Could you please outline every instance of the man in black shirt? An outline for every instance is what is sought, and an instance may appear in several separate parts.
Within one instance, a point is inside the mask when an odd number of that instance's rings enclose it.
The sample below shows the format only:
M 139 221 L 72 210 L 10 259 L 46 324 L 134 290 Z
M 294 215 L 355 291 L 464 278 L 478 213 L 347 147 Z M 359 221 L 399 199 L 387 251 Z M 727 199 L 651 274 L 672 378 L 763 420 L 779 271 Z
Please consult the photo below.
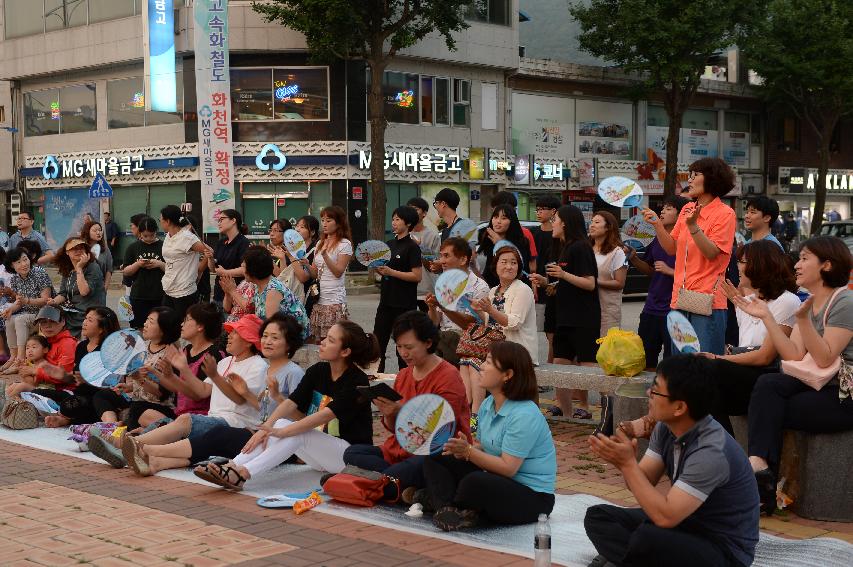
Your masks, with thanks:
M 411 237 L 409 233 L 419 222 L 418 214 L 413 208 L 405 206 L 396 209 L 392 216 L 392 229 L 396 237 L 387 243 L 391 251 L 391 258 L 387 265 L 375 269 L 382 277 L 380 299 L 374 325 L 374 333 L 379 341 L 381 354 L 379 372 L 385 372 L 385 353 L 389 342 L 394 321 L 401 314 L 417 308 L 417 287 L 422 277 L 421 254 L 420 246 Z M 399 369 L 407 365 L 398 354 Z
M 548 263 L 556 260 L 551 253 L 553 236 L 551 222 L 560 206 L 560 201 L 558 197 L 551 195 L 547 195 L 538 198 L 536 202 L 536 214 L 537 220 L 540 224 L 540 228 L 533 232 L 536 246 L 538 253 L 536 260 L 536 273 L 545 276 L 547 272 L 545 268 Z M 553 362 L 553 340 L 556 327 L 556 307 L 555 288 L 537 288 L 537 303 L 543 307 L 537 307 L 537 320 L 542 325 L 542 329 L 545 333 L 549 344 L 548 359 L 549 363 Z

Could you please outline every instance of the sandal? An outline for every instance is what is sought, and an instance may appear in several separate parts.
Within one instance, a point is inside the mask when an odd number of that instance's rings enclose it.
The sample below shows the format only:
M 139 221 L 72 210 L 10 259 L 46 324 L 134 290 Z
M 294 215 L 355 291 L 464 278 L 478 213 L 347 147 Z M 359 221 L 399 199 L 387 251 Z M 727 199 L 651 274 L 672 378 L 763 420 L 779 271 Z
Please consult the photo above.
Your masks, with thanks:
M 562 410 L 559 406 L 553 405 L 546 409 L 543 413 L 544 413 L 546 417 L 561 417 L 564 415 Z
M 650 438 L 653 429 L 657 422 L 648 415 L 644 415 L 641 419 L 643 427 L 641 434 L 637 435 L 634 425 L 634 421 L 623 421 L 619 423 L 618 428 L 630 439 L 636 438 L 639 439 L 646 439 Z
M 211 462 L 205 467 L 216 480 L 211 481 L 228 489 L 241 492 L 247 479 L 242 476 L 237 469 L 235 464 L 230 460 L 228 463 L 222 464 Z M 232 482 L 232 477 L 236 477 L 236 481 Z
M 213 484 L 223 486 L 219 477 L 211 470 L 210 465 L 215 464 L 220 465 L 229 463 L 229 459 L 222 457 L 212 457 L 207 460 L 197 463 L 193 470 L 193 474 L 199 478 Z
M 145 455 L 141 454 L 141 446 L 135 437 L 129 435 L 124 438 L 124 442 L 122 446 L 122 453 L 129 467 L 139 476 L 150 476 L 153 474 L 151 471 Z
M 576 408 L 573 413 L 572 418 L 574 419 L 591 420 L 593 416 L 589 411 L 582 408 Z

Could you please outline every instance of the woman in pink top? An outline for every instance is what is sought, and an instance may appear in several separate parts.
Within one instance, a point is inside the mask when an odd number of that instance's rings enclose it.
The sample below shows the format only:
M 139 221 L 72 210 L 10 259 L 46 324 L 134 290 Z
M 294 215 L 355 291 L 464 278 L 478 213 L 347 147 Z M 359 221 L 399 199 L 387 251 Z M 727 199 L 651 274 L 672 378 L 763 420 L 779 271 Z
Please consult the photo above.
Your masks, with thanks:
M 684 206 L 670 234 L 654 211 L 647 209 L 643 212 L 645 219 L 655 226 L 658 242 L 667 253 L 676 256 L 671 307 L 678 310 L 690 321 L 696 332 L 702 351 L 719 355 L 724 354 L 727 317 L 727 300 L 723 292 L 722 285 L 733 248 L 736 219 L 734 211 L 719 199 L 734 189 L 735 172 L 720 158 L 702 158 L 689 166 L 688 195 L 694 202 Z M 706 305 L 711 296 L 711 314 L 703 314 L 696 307 Z

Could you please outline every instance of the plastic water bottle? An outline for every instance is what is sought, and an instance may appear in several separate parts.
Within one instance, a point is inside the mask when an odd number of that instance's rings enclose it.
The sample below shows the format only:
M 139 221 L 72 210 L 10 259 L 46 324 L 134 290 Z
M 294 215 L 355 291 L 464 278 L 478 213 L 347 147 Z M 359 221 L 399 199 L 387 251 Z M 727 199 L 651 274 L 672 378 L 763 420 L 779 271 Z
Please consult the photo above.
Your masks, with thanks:
M 549 567 L 552 565 L 551 560 L 551 533 L 549 519 L 546 514 L 540 514 L 538 518 L 538 522 L 535 529 L 534 544 L 534 567 Z

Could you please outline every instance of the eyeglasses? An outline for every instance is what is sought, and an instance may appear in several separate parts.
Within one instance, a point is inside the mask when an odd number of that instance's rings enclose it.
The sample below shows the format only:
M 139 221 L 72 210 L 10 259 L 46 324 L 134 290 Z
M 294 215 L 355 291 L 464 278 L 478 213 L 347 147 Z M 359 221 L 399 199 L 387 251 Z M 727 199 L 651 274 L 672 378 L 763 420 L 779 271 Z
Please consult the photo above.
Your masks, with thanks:
M 690 171 L 688 175 L 688 180 L 692 180 L 691 181 L 700 175 L 703 175 L 703 172 L 697 171 Z
M 534 209 L 538 212 L 543 211 L 548 211 L 557 210 L 550 207 L 536 207 L 536 209 Z
M 669 399 L 672 399 L 670 395 L 661 393 L 656 391 L 652 389 L 649 389 L 648 392 L 650 396 L 657 396 Z
M 219 216 L 221 217 L 217 218 L 217 223 L 220 223 L 225 220 L 235 220 L 225 216 Z
M 276 233 L 280 233 L 285 232 L 278 228 L 272 228 L 268 231 L 271 233 L 275 232 Z

